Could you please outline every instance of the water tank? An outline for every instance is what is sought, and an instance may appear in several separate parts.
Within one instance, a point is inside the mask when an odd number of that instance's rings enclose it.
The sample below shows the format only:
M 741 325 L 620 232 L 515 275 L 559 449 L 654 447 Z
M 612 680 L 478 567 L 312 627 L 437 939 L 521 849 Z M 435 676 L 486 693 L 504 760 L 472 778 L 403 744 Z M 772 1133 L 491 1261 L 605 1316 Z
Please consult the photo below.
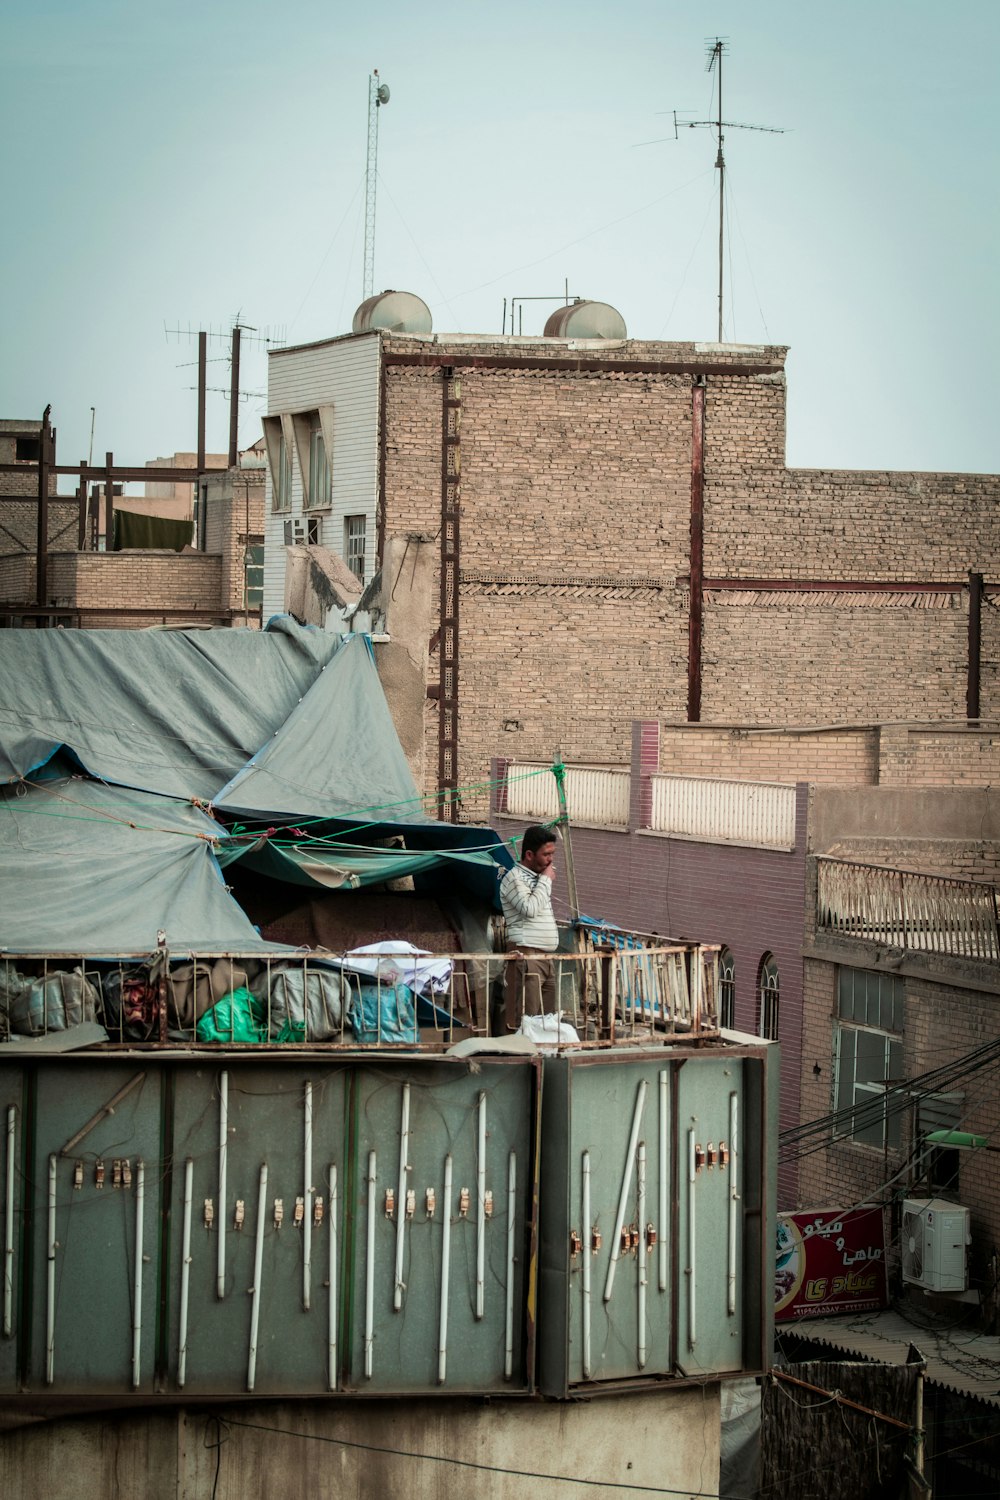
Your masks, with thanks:
M 610 305 L 595 301 L 578 301 L 558 309 L 549 316 L 543 331 L 545 337 L 576 339 L 625 339 L 627 335 L 626 325 L 620 313 Z
M 432 317 L 429 309 L 422 299 L 416 295 L 405 291 L 387 290 L 365 300 L 358 308 L 354 315 L 352 327 L 353 332 L 358 333 L 377 329 L 406 334 L 429 334 L 432 330 Z

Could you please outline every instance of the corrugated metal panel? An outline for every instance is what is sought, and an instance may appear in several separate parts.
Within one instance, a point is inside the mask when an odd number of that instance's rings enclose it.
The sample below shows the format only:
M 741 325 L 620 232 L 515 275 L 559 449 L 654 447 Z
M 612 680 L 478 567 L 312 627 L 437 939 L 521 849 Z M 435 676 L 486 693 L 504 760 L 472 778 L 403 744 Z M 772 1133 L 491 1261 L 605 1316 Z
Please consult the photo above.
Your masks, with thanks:
M 569 814 L 573 822 L 604 827 L 626 827 L 629 819 L 630 775 L 628 770 L 607 769 L 567 766 L 565 784 Z M 553 821 L 559 816 L 558 794 L 555 779 L 547 765 L 540 762 L 516 762 L 508 765 L 506 784 L 506 811 L 512 816 L 544 822 Z
M 779 849 L 792 849 L 795 844 L 795 785 L 761 782 L 733 781 L 654 774 L 652 778 L 652 809 L 651 826 L 655 831 L 717 842 L 730 842 Z
M 927 1380 L 934 1384 L 969 1395 L 1000 1407 L 1000 1338 L 960 1331 L 958 1341 L 953 1340 L 948 1324 L 937 1327 L 928 1324 L 922 1312 L 920 1322 L 911 1322 L 900 1312 L 893 1309 L 857 1321 L 816 1319 L 789 1331 L 799 1336 L 834 1349 L 882 1363 L 905 1364 L 912 1343 L 927 1360 Z
M 269 362 L 268 414 L 275 415 L 317 410 L 320 406 L 333 406 L 332 509 L 320 517 L 322 544 L 342 554 L 345 516 L 363 513 L 367 521 L 369 577 L 374 556 L 378 475 L 378 394 L 380 343 L 377 333 L 353 339 L 274 355 Z M 302 477 L 297 456 L 292 457 L 291 509 L 274 515 L 271 474 L 267 474 L 265 513 L 264 619 L 284 609 L 284 520 L 303 516 Z

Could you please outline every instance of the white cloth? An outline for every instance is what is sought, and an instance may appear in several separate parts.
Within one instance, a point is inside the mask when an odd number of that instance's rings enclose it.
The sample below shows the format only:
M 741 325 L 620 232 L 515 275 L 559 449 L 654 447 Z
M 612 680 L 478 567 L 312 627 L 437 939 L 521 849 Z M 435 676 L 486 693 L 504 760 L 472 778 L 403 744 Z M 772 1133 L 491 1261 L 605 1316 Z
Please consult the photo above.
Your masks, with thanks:
M 404 982 L 413 992 L 428 994 L 448 991 L 453 965 L 450 959 L 433 957 L 427 950 L 422 950 L 404 940 L 388 940 L 356 948 L 346 955 L 345 964 L 353 971 L 391 983 Z
M 516 864 L 506 873 L 500 884 L 500 897 L 507 928 L 509 946 L 515 948 L 533 948 L 546 952 L 555 952 L 558 947 L 558 932 L 552 909 L 552 880 L 531 871 L 521 864 Z

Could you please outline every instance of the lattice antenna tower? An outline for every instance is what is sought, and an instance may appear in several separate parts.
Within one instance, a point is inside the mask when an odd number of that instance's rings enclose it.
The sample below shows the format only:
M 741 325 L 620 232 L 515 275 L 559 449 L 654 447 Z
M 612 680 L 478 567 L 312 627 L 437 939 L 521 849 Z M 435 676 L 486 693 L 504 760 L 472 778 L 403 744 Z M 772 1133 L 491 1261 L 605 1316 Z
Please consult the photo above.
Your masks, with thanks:
M 722 77 L 724 56 L 728 50 L 728 41 L 724 38 L 716 37 L 706 42 L 707 59 L 706 72 L 716 72 L 716 118 L 708 120 L 683 120 L 678 118 L 677 110 L 673 111 L 675 139 L 679 137 L 679 127 L 696 128 L 707 127 L 715 132 L 717 140 L 717 152 L 715 167 L 719 174 L 718 288 L 718 342 L 723 342 L 724 286 L 724 250 L 725 178 L 724 131 L 728 129 L 750 130 L 768 133 L 784 133 L 784 129 L 723 120 Z
M 374 69 L 369 79 L 368 110 L 368 135 L 365 182 L 365 228 L 363 284 L 363 300 L 373 295 L 376 206 L 378 139 L 378 121 L 380 108 L 389 102 L 390 94 L 388 86 L 379 80 L 378 70 Z

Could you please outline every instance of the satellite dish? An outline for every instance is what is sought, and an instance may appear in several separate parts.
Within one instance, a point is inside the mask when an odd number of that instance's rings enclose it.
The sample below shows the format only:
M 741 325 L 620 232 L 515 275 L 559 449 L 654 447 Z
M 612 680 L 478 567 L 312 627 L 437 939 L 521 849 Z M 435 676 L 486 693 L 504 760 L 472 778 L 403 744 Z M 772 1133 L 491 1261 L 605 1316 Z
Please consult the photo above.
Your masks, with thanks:
M 380 84 L 377 91 L 377 101 L 379 105 L 384 105 L 389 101 L 390 95 L 390 90 L 386 84 Z

